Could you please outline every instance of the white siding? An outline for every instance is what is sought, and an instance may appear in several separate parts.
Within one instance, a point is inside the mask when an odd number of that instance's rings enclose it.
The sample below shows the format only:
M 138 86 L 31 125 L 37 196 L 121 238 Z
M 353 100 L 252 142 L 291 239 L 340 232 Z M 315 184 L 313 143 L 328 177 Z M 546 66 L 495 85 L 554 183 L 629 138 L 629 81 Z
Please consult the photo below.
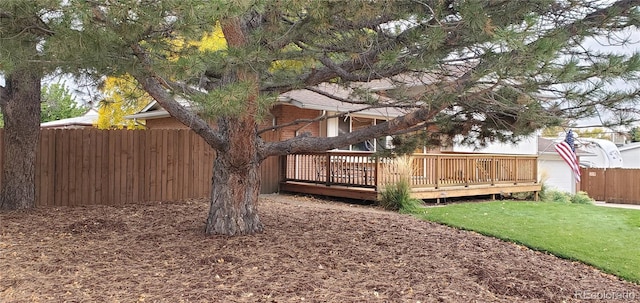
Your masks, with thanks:
M 622 157 L 624 165 L 624 168 L 640 168 L 640 148 L 632 148 L 634 149 L 623 150 L 619 151 Z
M 576 194 L 576 183 L 572 172 L 568 165 L 561 158 L 555 154 L 541 154 L 538 159 L 538 167 L 539 179 L 546 188 L 550 190 L 556 190 L 566 192 L 572 194 Z
M 502 154 L 514 154 L 529 155 L 533 155 L 537 154 L 537 146 L 538 142 L 537 139 L 537 135 L 533 137 L 524 139 L 517 144 L 493 143 L 489 144 L 487 147 L 478 149 L 474 147 L 466 146 L 454 145 L 453 150 L 455 152 L 472 152 L 479 153 Z

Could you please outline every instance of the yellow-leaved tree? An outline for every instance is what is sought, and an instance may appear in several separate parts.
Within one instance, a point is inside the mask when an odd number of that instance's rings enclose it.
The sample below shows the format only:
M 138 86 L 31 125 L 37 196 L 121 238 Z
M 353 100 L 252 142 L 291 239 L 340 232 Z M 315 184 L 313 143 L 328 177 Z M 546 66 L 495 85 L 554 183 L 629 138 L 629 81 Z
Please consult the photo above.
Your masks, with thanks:
M 137 88 L 137 83 L 129 74 L 121 77 L 107 77 L 103 84 L 101 90 L 105 97 L 100 102 L 98 111 L 99 115 L 97 122 L 96 127 L 100 129 L 140 129 L 145 127 L 132 119 L 125 119 L 125 116 L 136 113 L 149 103 L 153 99 L 145 92 Z

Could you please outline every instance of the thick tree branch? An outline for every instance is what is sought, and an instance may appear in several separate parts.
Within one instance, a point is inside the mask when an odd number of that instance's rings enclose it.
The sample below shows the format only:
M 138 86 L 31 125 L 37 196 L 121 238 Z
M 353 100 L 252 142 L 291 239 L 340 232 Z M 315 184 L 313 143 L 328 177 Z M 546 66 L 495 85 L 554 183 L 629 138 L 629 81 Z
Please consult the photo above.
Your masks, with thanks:
M 154 74 L 151 69 L 148 56 L 142 47 L 136 44 L 132 46 L 134 53 L 142 63 L 145 69 L 146 73 L 142 74 L 133 75 L 150 95 L 172 116 L 201 136 L 212 148 L 219 150 L 226 150 L 228 144 L 224 138 L 217 133 L 206 121 L 193 112 L 180 105 L 171 94 L 166 91 L 171 88 L 169 84 L 160 77 Z

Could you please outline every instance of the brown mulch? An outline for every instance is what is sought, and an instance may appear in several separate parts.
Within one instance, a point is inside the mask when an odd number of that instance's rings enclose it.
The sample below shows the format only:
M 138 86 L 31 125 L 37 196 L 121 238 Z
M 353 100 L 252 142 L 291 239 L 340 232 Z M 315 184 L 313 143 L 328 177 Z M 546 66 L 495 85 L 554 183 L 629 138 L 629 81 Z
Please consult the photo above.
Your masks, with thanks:
M 0 214 L 0 302 L 353 302 L 576 302 L 583 298 L 622 296 L 640 298 L 640 286 L 625 282 L 580 263 L 561 259 L 513 244 L 370 207 L 331 202 L 314 198 L 283 195 L 261 196 L 259 207 L 265 232 L 259 235 L 238 237 L 204 236 L 203 229 L 208 206 L 205 200 L 120 206 L 92 206 L 76 208 L 51 208 Z

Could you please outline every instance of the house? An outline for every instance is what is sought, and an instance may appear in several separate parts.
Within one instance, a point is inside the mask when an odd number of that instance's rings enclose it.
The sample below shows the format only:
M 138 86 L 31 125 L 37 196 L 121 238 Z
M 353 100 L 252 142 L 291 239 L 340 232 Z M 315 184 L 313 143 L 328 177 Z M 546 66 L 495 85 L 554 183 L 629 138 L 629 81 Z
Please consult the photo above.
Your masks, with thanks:
M 540 182 L 544 184 L 548 189 L 561 191 L 572 194 L 576 194 L 579 188 L 578 184 L 572 170 L 566 162 L 561 157 L 555 149 L 555 145 L 561 140 L 539 137 L 537 138 L 538 166 L 538 173 Z M 577 148 L 576 154 L 580 160 L 583 157 L 591 155 L 591 154 Z
M 636 169 L 640 168 L 640 142 L 636 142 L 628 144 L 619 147 L 618 149 L 622 159 L 624 168 L 632 168 Z
M 78 117 L 70 118 L 41 123 L 41 128 L 62 128 L 66 129 L 73 128 L 93 128 L 97 124 L 98 118 L 98 112 L 92 108 L 83 115 Z
M 283 156 L 278 162 L 280 167 L 271 171 L 283 172 L 282 176 L 272 176 L 268 179 L 280 180 L 279 190 L 370 200 L 375 200 L 386 185 L 396 182 L 404 176 L 410 180 L 414 197 L 424 199 L 438 199 L 450 197 L 486 195 L 520 192 L 537 192 L 540 188 L 537 175 L 537 155 L 527 146 L 527 153 L 508 154 L 465 153 L 443 154 L 454 150 L 435 151 L 436 154 L 417 153 L 410 161 L 410 169 L 403 171 L 396 160 L 375 158 L 372 152 L 390 144 L 389 137 L 376 140 L 370 140 L 322 153 L 308 153 Z M 270 112 L 271 119 L 266 119 L 261 128 L 266 129 L 272 126 L 289 125 L 262 133 L 264 141 L 277 141 L 289 139 L 304 133 L 314 136 L 336 136 L 380 123 L 405 114 L 405 110 L 397 108 L 369 108 L 366 102 L 343 102 L 348 99 L 353 101 L 352 90 L 336 84 L 324 83 L 312 89 L 295 90 L 280 95 Z M 143 120 L 147 128 L 185 128 L 155 101 L 136 113 L 125 118 Z M 386 97 L 385 91 L 393 89 L 393 84 L 383 81 L 373 81 L 362 84 L 382 103 L 395 101 Z M 300 118 L 315 122 L 295 124 L 290 123 Z M 420 86 L 413 86 L 408 91 L 419 90 Z M 337 118 L 337 113 L 348 113 Z

